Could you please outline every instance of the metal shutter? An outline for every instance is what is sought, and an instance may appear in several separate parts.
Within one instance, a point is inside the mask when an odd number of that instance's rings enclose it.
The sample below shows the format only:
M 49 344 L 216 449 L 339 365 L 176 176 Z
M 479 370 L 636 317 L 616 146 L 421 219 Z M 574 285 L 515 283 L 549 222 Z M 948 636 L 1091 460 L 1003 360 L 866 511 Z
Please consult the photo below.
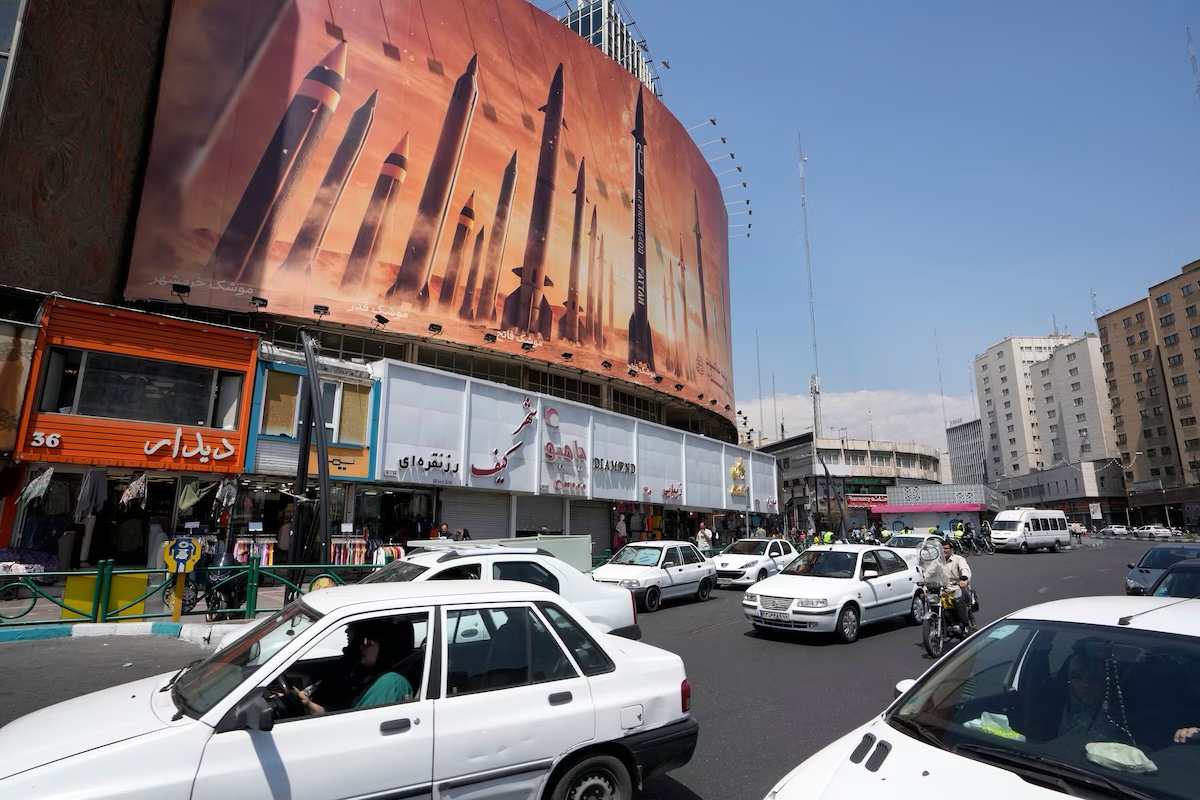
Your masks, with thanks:
M 298 467 L 299 444 L 295 442 L 286 442 L 264 439 L 258 439 L 253 470 L 255 474 L 294 476 Z
M 612 530 L 611 505 L 606 502 L 579 500 L 571 500 L 569 509 L 570 519 L 570 533 L 574 536 L 590 536 L 592 543 L 592 555 L 600 555 L 612 547 Z
M 510 538 L 512 534 L 509 529 L 509 507 L 510 495 L 503 493 L 477 491 L 443 490 L 441 494 L 442 510 L 439 522 L 444 521 L 449 525 L 451 532 L 463 528 L 468 530 L 473 540 L 503 538 Z
M 540 532 L 543 527 L 547 533 L 562 533 L 564 529 L 564 501 L 562 497 L 546 496 L 517 496 L 516 501 L 516 532 Z

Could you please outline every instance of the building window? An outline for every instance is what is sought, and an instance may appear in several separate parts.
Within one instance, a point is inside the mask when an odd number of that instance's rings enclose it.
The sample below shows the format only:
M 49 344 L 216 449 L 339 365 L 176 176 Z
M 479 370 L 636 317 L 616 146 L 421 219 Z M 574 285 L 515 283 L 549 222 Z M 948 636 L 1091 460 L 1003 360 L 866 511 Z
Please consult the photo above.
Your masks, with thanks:
M 1143 374 L 1140 372 L 1135 372 L 1132 376 L 1134 382 L 1137 383 L 1141 382 L 1143 378 Z
M 1127 435 L 1123 433 L 1122 434 L 1118 434 L 1117 438 L 1117 442 L 1119 445 L 1123 445 L 1127 443 Z
M 1179 340 L 1179 334 L 1171 334 L 1163 338 L 1165 346 L 1174 346 L 1178 344 Z
M 185 364 L 124 356 L 103 352 L 53 347 L 46 356 L 46 368 L 38 409 L 43 412 L 139 421 L 181 426 L 185 425 L 236 431 L 240 414 L 244 374 Z
M 1149 396 L 1154 397 L 1161 395 L 1161 388 L 1156 386 L 1151 386 L 1149 389 Z
M 892 461 L 891 455 L 886 453 L 871 453 L 872 465 L 882 467 L 890 466 Z
M 1074 382 L 1071 386 L 1071 390 L 1074 391 L 1080 391 L 1081 387 L 1081 382 Z
M 1088 436 L 1088 428 L 1080 428 L 1077 432 L 1079 437 L 1083 438 Z
M 1180 354 L 1176 354 L 1168 357 L 1168 364 L 1173 367 L 1178 366 L 1183 363 L 1183 356 Z
M 1009 388 L 1004 388 L 1002 391 L 1002 396 L 1008 396 L 1010 391 Z
M 1136 343 L 1136 338 L 1133 334 L 1126 337 L 1126 342 L 1128 346 L 1134 346 Z
M 1063 452 L 1054 452 L 1053 459 L 1058 462 L 1063 460 Z
M 1044 402 L 1048 404 L 1053 403 L 1053 395 L 1048 395 L 1044 397 Z
M 993 403 L 993 400 L 989 398 L 989 399 L 986 400 L 986 407 L 992 407 Z
M 1007 428 L 1007 432 L 1011 433 L 1015 431 L 1015 426 L 1013 425 L 1008 425 Z
M 1190 284 L 1186 284 L 1181 287 L 1181 291 L 1184 296 L 1189 296 L 1193 293 L 1193 288 Z
M 1076 418 L 1077 422 L 1081 422 L 1086 421 L 1086 413 L 1080 413 L 1075 416 L 1077 417 Z
M 1083 405 L 1084 399 L 1080 397 L 1073 399 L 1073 405 L 1077 407 Z
M 1006 408 L 1006 409 L 1011 407 L 1011 401 L 1005 401 L 1004 404 L 1004 408 Z
M 1194 304 L 1187 307 L 1185 311 L 1187 317 L 1192 317 L 1196 316 L 1197 308 Z
M 612 410 L 627 415 L 654 422 L 658 421 L 658 404 L 648 399 L 630 394 L 614 388 L 611 393 L 612 405 Z
M 1134 354 L 1130 354 L 1129 359 L 1131 364 L 1135 364 L 1138 363 L 1139 357 L 1137 353 L 1132 353 Z
M 1196 419 L 1193 415 L 1188 417 L 1184 417 L 1180 419 L 1180 424 L 1184 427 L 1191 427 L 1196 425 Z
M 1102 354 L 1106 354 L 1110 353 L 1111 349 L 1111 345 L 1109 343 L 1105 343 L 1100 347 Z
M 988 366 L 986 363 L 983 363 L 980 368 L 983 373 L 987 370 Z
M 1007 421 L 1012 421 L 1013 417 L 1012 413 L 1006 413 L 1005 417 Z
M 1144 408 L 1139 411 L 1140 419 L 1149 419 L 1150 415 L 1150 410 Z
M 983 391 L 985 391 L 985 395 L 990 395 L 992 390 L 990 389 L 992 388 L 988 387 Z
M 998 371 L 1000 372 L 1004 372 L 1005 370 L 1005 365 L 1003 364 L 1001 364 Z
M 1157 434 L 1160 436 L 1167 436 L 1167 428 L 1164 426 L 1162 426 L 1157 428 Z
M 1130 326 L 1132 321 L 1130 317 L 1126 317 L 1122 320 L 1124 328 L 1125 327 L 1129 327 Z
M 1163 407 L 1159 406 L 1153 408 L 1152 413 L 1154 417 L 1160 417 L 1164 415 L 1163 411 Z M 1187 401 L 1186 406 L 1191 404 L 1190 397 L 1186 397 Z
M 1112 407 L 1116 407 L 1120 406 L 1121 402 L 1121 398 L 1119 396 L 1115 396 L 1110 398 L 1110 403 Z
M 865 465 L 866 461 L 866 451 L 846 451 L 846 465 Z
M 1174 466 L 1169 465 L 1164 467 L 1164 473 L 1167 475 L 1175 475 L 1175 470 Z
M 564 376 L 530 368 L 529 373 L 529 386 L 531 390 L 598 407 L 602 405 L 600 385 L 575 378 Z
M 1176 403 L 1177 407 L 1182 408 L 1188 407 L 1192 405 L 1192 401 L 1190 395 L 1184 395 L 1176 398 Z
M 1076 360 L 1077 355 L 1075 352 L 1071 352 L 1067 354 L 1067 362 L 1071 362 Z
M 428 366 L 462 375 L 520 388 L 524 388 L 522 370 L 519 363 L 504 360 L 487 358 L 453 351 L 419 347 L 417 354 L 417 364 Z
M 1151 468 L 1150 471 L 1151 476 L 1156 477 L 1161 475 L 1161 470 L 1158 468 Z
M 1049 382 L 1045 382 L 1042 387 L 1043 391 L 1049 391 L 1053 385 Z
M 1145 350 L 1142 354 L 1142 359 L 1149 362 L 1152 358 L 1153 354 L 1151 350 Z
M 1056 416 L 1056 410 L 1051 409 L 1047 413 L 1047 417 L 1051 419 L 1055 418 Z
M 1011 437 L 1008 441 L 1009 445 L 1016 445 L 1016 439 Z
M 982 382 L 985 386 L 986 385 L 990 383 L 990 376 L 985 376 Z
M 1190 449 L 1195 449 L 1200 448 L 1200 438 L 1194 438 L 1185 440 L 1185 448 Z
M 1145 390 L 1139 390 L 1136 394 L 1136 399 L 1140 401 L 1146 399 L 1146 395 Z
M 1146 369 L 1146 377 L 1151 378 L 1156 376 L 1156 368 L 1150 367 Z
M 1156 304 L 1160 306 L 1170 303 L 1171 296 L 1169 292 L 1156 298 Z
M 1194 337 L 1200 336 L 1200 326 L 1196 326 L 1189 329 L 1189 334 L 1190 332 L 1191 337 L 1196 338 Z
M 1160 449 L 1163 456 L 1168 456 L 1172 454 L 1172 450 L 1170 446 L 1164 446 Z
M 1106 372 L 1112 372 L 1114 369 L 1114 362 L 1110 361 L 1106 361 L 1104 364 L 1104 368 Z
M 1148 439 L 1153 437 L 1154 433 L 1152 429 L 1145 429 L 1143 432 L 1144 438 Z
M 1173 385 L 1177 386 L 1184 385 L 1188 383 L 1188 376 L 1185 374 L 1172 377 L 1172 381 Z
M 1052 433 L 1057 432 L 1059 427 L 1057 424 L 1051 424 L 1049 427 L 1049 431 Z
M 1079 373 L 1079 369 L 1076 367 L 1074 367 L 1069 370 L 1069 375 L 1072 376 L 1077 376 Z
M 1123 415 L 1114 415 L 1114 426 L 1118 426 L 1123 425 Z
M 1046 377 L 1049 375 L 1050 371 L 1048 368 L 1041 370 L 1041 377 Z
M 1136 322 L 1141 323 L 1145 321 L 1145 312 L 1138 312 L 1135 316 Z
M 1174 313 L 1164 315 L 1164 316 L 1160 318 L 1160 324 L 1164 326 L 1173 325 L 1175 320 Z

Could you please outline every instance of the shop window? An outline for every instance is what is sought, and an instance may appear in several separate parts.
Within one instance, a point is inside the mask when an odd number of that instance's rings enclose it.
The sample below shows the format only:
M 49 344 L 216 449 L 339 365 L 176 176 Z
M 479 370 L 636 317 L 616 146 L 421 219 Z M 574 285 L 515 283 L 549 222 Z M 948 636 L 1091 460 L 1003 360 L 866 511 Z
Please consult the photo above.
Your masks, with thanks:
M 342 395 L 336 441 L 343 444 L 349 444 L 362 446 L 367 444 L 370 407 L 371 387 L 355 384 L 343 383 L 341 387 Z
M 300 375 L 271 369 L 267 373 L 263 403 L 263 412 L 260 432 L 265 435 L 294 436 L 296 432 L 296 420 L 298 412 L 298 398 L 301 382 Z
M 90 351 L 54 347 L 49 354 L 38 407 L 42 411 L 98 417 L 236 430 L 240 410 L 243 374 L 211 368 Z
M 321 400 L 325 426 L 333 443 L 363 446 L 367 443 L 370 414 L 371 386 L 323 380 Z M 304 390 L 304 382 L 301 374 L 272 370 L 267 375 L 260 432 L 264 435 L 295 437 L 297 433 L 300 392 Z

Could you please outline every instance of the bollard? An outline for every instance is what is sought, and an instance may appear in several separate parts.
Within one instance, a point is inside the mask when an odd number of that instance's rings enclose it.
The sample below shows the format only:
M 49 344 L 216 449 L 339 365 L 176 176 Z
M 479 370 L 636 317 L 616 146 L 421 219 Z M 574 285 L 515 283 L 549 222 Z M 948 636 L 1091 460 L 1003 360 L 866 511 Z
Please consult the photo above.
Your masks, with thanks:
M 186 586 L 187 573 L 182 572 L 177 572 L 174 577 L 174 588 L 172 610 L 172 622 L 180 622 L 182 613 L 183 598 Z
M 107 617 L 108 611 L 107 607 L 109 600 L 111 588 L 111 579 L 114 561 L 111 559 L 99 561 L 97 580 L 101 585 L 100 596 L 96 614 L 97 621 L 102 623 L 107 621 Z
M 100 614 L 103 580 L 103 561 L 99 561 L 96 566 L 93 596 L 91 614 L 91 622 L 94 623 L 100 621 Z
M 256 555 L 252 555 L 249 559 L 249 563 L 247 569 L 247 579 L 246 602 L 245 619 L 249 620 L 253 620 L 256 615 L 258 589 L 260 577 L 260 557 Z

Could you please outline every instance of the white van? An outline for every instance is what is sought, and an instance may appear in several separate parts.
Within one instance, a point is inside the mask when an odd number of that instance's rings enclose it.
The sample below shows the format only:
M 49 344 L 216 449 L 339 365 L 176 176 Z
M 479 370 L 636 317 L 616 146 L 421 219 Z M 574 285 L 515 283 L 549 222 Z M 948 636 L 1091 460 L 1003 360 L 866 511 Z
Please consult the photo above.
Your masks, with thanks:
M 1000 512 L 991 526 L 991 541 L 998 550 L 1018 550 L 1023 554 L 1043 547 L 1058 552 L 1070 540 L 1070 533 L 1064 512 L 1052 510 L 1037 510 L 1029 508 L 1019 508 Z

